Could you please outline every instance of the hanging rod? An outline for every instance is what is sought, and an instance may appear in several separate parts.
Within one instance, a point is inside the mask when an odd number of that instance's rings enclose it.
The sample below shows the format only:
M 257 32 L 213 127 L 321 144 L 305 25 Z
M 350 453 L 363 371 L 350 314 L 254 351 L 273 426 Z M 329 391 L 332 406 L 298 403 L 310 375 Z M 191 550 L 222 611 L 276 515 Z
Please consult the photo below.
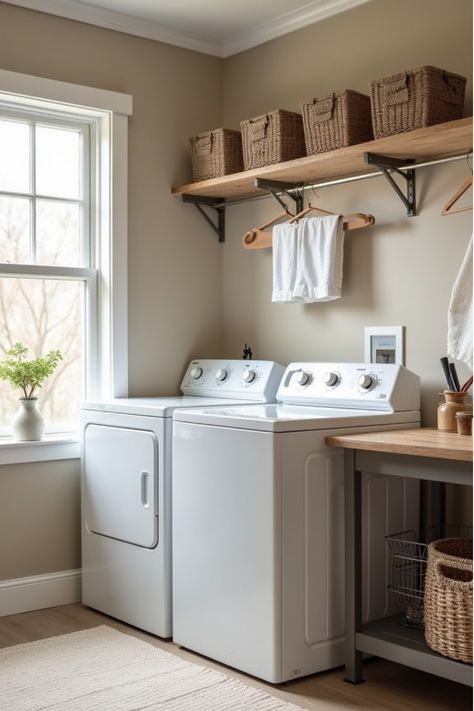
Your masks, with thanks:
M 359 175 L 340 178 L 310 184 L 306 184 L 298 189 L 300 193 L 309 190 L 363 180 L 379 177 L 384 175 L 384 171 L 381 170 Z M 405 171 L 412 170 L 455 161 L 466 158 L 466 151 L 461 154 L 432 160 L 420 163 L 403 165 L 398 167 L 398 170 Z M 272 193 L 265 193 L 261 195 L 257 195 L 245 198 L 240 198 L 229 200 L 225 200 L 225 207 L 230 206 L 267 199 L 272 196 Z M 290 189 L 286 191 L 289 195 L 297 190 Z

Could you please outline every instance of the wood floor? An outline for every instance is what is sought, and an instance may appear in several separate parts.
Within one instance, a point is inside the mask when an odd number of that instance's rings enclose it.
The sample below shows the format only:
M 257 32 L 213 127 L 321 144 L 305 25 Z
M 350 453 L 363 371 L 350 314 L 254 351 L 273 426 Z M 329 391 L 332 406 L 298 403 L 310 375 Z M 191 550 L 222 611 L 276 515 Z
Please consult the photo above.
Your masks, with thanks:
M 230 676 L 242 679 L 249 684 L 311 711 L 353 711 L 358 708 L 370 711 L 464 711 L 472 708 L 472 692 L 470 688 L 395 664 L 375 659 L 364 663 L 365 683 L 355 686 L 344 683 L 342 669 L 323 673 L 277 686 L 264 683 L 180 648 L 172 642 L 162 640 L 78 604 L 69 605 L 0 618 L 0 647 L 4 647 L 59 635 L 105 624 L 125 633 L 141 638 L 156 646 L 194 662 L 225 671 Z M 12 707 L 7 711 L 16 711 Z

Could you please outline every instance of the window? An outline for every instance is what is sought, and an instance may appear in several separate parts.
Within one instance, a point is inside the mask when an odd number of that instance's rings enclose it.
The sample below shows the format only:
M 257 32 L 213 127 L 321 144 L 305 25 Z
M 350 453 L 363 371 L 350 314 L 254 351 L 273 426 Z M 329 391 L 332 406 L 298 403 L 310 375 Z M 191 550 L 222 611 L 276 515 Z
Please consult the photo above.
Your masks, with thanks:
M 47 422 L 53 427 L 65 430 L 77 428 L 80 404 L 86 393 L 88 364 L 85 355 L 85 343 L 94 336 L 86 331 L 85 298 L 92 280 L 97 280 L 97 271 L 79 270 L 72 275 L 60 267 L 95 267 L 91 247 L 92 242 L 91 195 L 94 191 L 90 173 L 90 126 L 86 123 L 78 123 L 30 113 L 16 114 L 3 110 L 0 117 L 0 262 L 16 265 L 16 270 L 0 278 L 0 358 L 18 340 L 30 348 L 30 355 L 37 357 L 52 349 L 62 350 L 63 358 L 53 376 L 47 380 L 39 393 L 41 408 Z M 8 383 L 2 382 L 0 386 L 0 428 L 8 426 L 15 410 L 18 393 L 14 393 Z M 48 279 L 41 272 L 42 265 L 56 268 Z M 36 269 L 25 272 L 22 265 L 35 265 Z M 97 304 L 90 302 L 91 315 L 97 310 Z M 92 325 L 95 319 L 89 318 L 87 322 Z
M 132 107 L 128 96 L 0 71 L 0 358 L 17 341 L 23 342 L 35 357 L 53 349 L 60 349 L 64 356 L 53 376 L 47 380 L 39 392 L 40 406 L 50 431 L 67 432 L 78 428 L 80 403 L 82 399 L 127 395 L 126 258 L 126 121 Z M 0 382 L 0 434 L 5 433 L 17 406 L 17 395 L 7 383 Z

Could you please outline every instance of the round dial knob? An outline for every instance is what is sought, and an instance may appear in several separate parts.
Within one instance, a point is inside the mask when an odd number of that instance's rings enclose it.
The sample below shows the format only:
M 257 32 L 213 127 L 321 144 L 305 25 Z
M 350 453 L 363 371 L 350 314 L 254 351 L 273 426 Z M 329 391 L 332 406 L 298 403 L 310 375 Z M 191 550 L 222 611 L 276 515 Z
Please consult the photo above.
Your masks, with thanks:
M 256 377 L 256 373 L 254 370 L 250 369 L 246 369 L 243 374 L 243 378 L 244 382 L 249 383 L 250 383 L 254 381 Z
M 311 374 L 305 371 L 300 371 L 296 376 L 296 381 L 300 386 L 304 386 L 308 384 L 310 382 L 311 378 Z
M 224 382 L 227 378 L 229 374 L 229 370 L 225 368 L 221 368 L 217 370 L 216 375 L 216 381 L 220 382 Z
M 368 390 L 374 385 L 375 381 L 376 380 L 374 376 L 368 375 L 366 374 L 359 377 L 357 382 L 360 388 L 364 390 Z
M 326 372 L 323 379 L 325 384 L 330 387 L 333 387 L 339 383 L 340 377 L 337 373 L 333 372 Z
M 200 378 L 202 376 L 203 370 L 201 367 L 195 366 L 197 367 L 193 367 L 190 373 L 192 379 L 196 380 Z

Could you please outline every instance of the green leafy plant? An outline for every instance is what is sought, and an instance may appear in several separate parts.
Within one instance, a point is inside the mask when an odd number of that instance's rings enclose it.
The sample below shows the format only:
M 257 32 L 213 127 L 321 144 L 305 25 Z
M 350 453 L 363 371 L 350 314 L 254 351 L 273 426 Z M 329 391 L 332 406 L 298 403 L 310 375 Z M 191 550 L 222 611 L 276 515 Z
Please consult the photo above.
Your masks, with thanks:
M 41 357 L 31 360 L 25 360 L 28 350 L 21 342 L 17 342 L 6 354 L 7 358 L 0 362 L 0 379 L 8 381 L 14 389 L 21 389 L 25 398 L 32 398 L 37 388 L 41 387 L 45 379 L 52 375 L 54 371 L 63 357 L 59 350 L 51 350 L 45 357 Z

